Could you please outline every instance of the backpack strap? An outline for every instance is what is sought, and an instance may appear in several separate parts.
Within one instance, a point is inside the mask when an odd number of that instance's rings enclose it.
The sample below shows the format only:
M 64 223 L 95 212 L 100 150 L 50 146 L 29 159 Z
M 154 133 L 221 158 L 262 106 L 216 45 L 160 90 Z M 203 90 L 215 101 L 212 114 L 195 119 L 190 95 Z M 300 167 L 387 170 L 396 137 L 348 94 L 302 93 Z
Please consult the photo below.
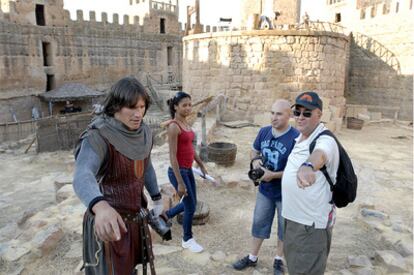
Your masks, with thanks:
M 320 136 L 325 135 L 331 136 L 337 142 L 336 138 L 330 130 L 325 130 L 323 131 L 317 135 L 311 143 L 309 147 L 310 155 L 314 150 L 314 149 L 317 140 Z M 320 170 L 324 175 L 330 186 L 331 193 L 332 191 L 333 193 L 334 186 L 333 182 L 327 171 L 326 165 L 324 165 L 324 166 L 320 168 Z M 332 200 L 331 202 L 333 203 Z

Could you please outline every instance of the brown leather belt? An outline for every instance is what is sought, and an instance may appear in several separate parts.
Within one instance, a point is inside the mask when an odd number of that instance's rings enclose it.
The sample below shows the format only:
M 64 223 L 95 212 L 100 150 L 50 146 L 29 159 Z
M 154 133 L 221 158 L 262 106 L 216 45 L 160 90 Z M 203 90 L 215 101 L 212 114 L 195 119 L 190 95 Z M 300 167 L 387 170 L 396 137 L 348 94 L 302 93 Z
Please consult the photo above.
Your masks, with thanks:
M 143 275 L 147 275 L 147 262 L 150 265 L 151 275 L 156 275 L 154 264 L 154 256 L 153 254 L 148 223 L 148 216 L 149 212 L 147 209 L 141 208 L 139 212 L 133 213 L 125 213 L 121 212 L 120 214 L 124 221 L 129 222 L 135 223 L 139 224 L 139 232 L 138 232 L 141 236 L 141 247 L 142 257 Z

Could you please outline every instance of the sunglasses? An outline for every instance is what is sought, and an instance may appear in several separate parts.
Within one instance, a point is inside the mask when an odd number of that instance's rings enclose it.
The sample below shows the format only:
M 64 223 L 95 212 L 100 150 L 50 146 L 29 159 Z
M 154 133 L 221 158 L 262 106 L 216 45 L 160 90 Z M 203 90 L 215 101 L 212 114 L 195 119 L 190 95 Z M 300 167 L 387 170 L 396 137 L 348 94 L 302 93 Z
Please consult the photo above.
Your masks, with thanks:
M 299 117 L 301 114 L 306 118 L 310 118 L 312 115 L 312 111 L 310 110 L 305 110 L 302 112 L 296 109 L 294 111 L 293 109 L 293 114 L 295 117 Z

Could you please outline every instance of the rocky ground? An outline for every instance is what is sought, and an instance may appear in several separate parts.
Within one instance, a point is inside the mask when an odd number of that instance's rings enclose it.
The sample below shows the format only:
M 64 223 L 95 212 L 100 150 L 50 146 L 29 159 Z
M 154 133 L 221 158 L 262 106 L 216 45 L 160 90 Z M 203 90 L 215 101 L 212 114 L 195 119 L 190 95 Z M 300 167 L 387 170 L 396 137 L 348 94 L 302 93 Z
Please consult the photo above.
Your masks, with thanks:
M 354 162 L 359 179 L 358 199 L 351 205 L 338 211 L 337 223 L 334 229 L 332 247 L 326 274 L 412 274 L 413 182 L 413 140 L 412 127 L 389 123 L 375 123 L 364 127 L 361 131 L 344 129 L 337 134 Z M 24 155 L 26 141 L 21 143 L 3 144 L 0 150 L 0 248 L 0 274 L 75 274 L 81 259 L 81 225 L 84 208 L 73 194 L 71 183 L 73 168 L 73 158 L 70 151 L 38 154 L 31 149 Z M 157 274 L 272 274 L 272 262 L 276 247 L 276 237 L 273 233 L 271 239 L 264 242 L 258 266 L 242 272 L 235 272 L 230 265 L 235 259 L 248 253 L 251 226 L 256 190 L 247 177 L 248 153 L 258 128 L 250 127 L 235 129 L 216 127 L 210 133 L 210 141 L 224 141 L 236 143 L 238 147 L 236 162 L 232 167 L 222 167 L 208 162 L 208 171 L 221 181 L 217 188 L 208 182 L 198 181 L 198 192 L 199 200 L 206 202 L 211 210 L 208 224 L 194 227 L 194 236 L 205 248 L 205 252 L 195 255 L 182 250 L 180 246 L 181 227 L 174 220 L 172 241 L 164 242 L 154 235 Z M 152 157 L 160 184 L 168 191 L 166 172 L 168 165 L 168 146 L 154 147 Z

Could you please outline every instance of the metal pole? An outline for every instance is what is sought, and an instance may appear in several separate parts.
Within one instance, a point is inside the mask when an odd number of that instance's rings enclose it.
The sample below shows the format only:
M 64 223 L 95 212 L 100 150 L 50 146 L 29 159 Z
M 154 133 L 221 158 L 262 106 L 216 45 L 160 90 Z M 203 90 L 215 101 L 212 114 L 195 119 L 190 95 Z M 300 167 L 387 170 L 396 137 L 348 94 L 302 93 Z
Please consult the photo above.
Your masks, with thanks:
M 206 162 L 207 160 L 208 162 L 208 154 L 207 139 L 206 122 L 206 118 L 205 114 L 203 114 L 201 115 L 202 125 L 201 123 L 202 131 L 201 141 L 200 150 L 200 154 L 199 154 L 201 159 Z
M 53 102 L 49 101 L 48 106 L 49 112 L 49 116 L 52 116 L 53 115 L 52 108 L 52 103 Z
M 206 133 L 206 118 L 204 114 L 203 114 L 201 118 L 202 120 L 202 139 L 201 143 L 205 145 L 206 145 L 207 134 Z

